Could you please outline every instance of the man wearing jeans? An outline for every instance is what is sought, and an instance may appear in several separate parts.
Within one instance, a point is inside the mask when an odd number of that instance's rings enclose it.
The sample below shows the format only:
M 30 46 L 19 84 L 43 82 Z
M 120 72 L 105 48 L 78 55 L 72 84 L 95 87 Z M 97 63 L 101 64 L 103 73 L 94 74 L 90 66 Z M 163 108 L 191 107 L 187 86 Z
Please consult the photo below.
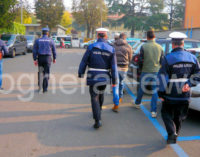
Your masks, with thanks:
M 140 106 L 144 92 L 144 91 L 149 92 L 146 88 L 146 85 L 150 83 L 152 88 L 151 94 L 152 92 L 151 107 L 151 114 L 154 119 L 157 115 L 157 103 L 158 95 L 156 89 L 157 86 L 156 85 L 157 75 L 160 68 L 160 64 L 162 60 L 163 54 L 163 50 L 161 46 L 155 42 L 155 35 L 153 30 L 151 30 L 147 32 L 147 43 L 146 43 L 141 47 L 139 61 L 139 66 L 142 72 L 141 75 L 140 80 L 140 84 L 137 97 L 135 102 L 134 105 L 135 108 L 140 108 Z
M 126 40 L 126 34 L 122 33 L 121 33 L 118 40 L 117 38 L 116 42 L 115 40 L 114 46 L 116 53 L 117 60 L 117 64 L 119 76 L 119 83 L 117 87 L 115 88 L 113 88 L 113 96 L 115 101 L 114 102 L 114 107 L 111 109 L 115 112 L 118 112 L 119 108 L 119 103 L 122 102 L 123 94 L 124 85 L 124 81 L 127 75 L 128 68 L 129 62 L 130 62 L 132 58 L 132 54 L 133 52 L 131 46 L 129 46 Z M 115 98 L 118 97 L 118 99 Z
M 4 89 L 2 87 L 2 77 L 3 63 L 3 58 L 4 54 L 8 53 L 8 50 L 5 44 L 1 39 L 0 42 L 0 90 Z M 1 38 L 1 34 L 0 36 Z

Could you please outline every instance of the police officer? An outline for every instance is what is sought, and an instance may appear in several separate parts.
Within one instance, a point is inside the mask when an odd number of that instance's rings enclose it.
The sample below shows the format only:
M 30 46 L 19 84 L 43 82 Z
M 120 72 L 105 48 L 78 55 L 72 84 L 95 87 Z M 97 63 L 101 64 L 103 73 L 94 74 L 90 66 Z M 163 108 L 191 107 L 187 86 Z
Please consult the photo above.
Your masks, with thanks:
M 176 143 L 177 138 L 180 132 L 182 121 L 186 118 L 189 105 L 190 95 L 190 87 L 196 85 L 199 81 L 200 67 L 196 57 L 190 53 L 184 50 L 184 39 L 188 37 L 184 34 L 179 32 L 174 32 L 170 34 L 170 38 L 172 38 L 172 47 L 173 49 L 171 53 L 165 56 L 162 62 L 162 66 L 159 72 L 159 83 L 160 83 L 158 92 L 159 96 L 162 100 L 162 108 L 161 112 L 162 116 L 168 135 L 167 144 L 172 144 Z
M 8 52 L 8 50 L 5 44 L 1 39 L 0 42 L 0 90 L 3 90 L 2 85 L 2 78 L 3 64 L 3 58 L 4 54 L 7 54 Z M 0 36 L 1 38 L 1 34 Z
M 36 40 L 34 46 L 33 53 L 33 57 L 35 66 L 39 65 L 39 70 L 40 72 L 42 68 L 43 76 L 43 81 L 39 82 L 39 84 L 42 82 L 43 89 L 43 93 L 47 92 L 48 88 L 48 83 L 50 72 L 50 68 L 52 60 L 52 53 L 53 55 L 53 63 L 56 63 L 56 50 L 54 42 L 51 38 L 48 37 L 49 33 L 49 28 L 43 28 L 42 31 L 42 37 Z M 41 87 L 39 86 L 39 92 L 41 92 Z M 39 78 L 41 78 L 40 76 Z
M 84 55 L 80 64 L 78 73 L 80 78 L 83 77 L 84 74 L 86 70 L 86 67 L 88 67 L 87 80 L 87 85 L 89 86 L 89 90 L 91 98 L 92 109 L 93 113 L 93 117 L 95 121 L 94 128 L 97 129 L 102 126 L 101 121 L 101 111 L 104 99 L 104 92 L 107 84 L 110 84 L 112 77 L 112 82 L 113 86 L 116 86 L 118 78 L 115 51 L 113 47 L 108 44 L 106 40 L 107 38 L 107 34 L 108 30 L 104 28 L 100 28 L 96 30 L 98 38 L 97 42 L 94 43 L 90 45 Z

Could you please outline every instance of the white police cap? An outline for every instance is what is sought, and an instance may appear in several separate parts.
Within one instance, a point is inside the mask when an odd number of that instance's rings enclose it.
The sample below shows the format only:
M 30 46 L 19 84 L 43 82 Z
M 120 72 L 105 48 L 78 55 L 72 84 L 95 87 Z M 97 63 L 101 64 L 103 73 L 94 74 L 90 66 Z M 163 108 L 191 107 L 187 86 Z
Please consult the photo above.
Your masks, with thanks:
M 49 32 L 49 28 L 45 27 L 46 28 L 42 28 L 42 32 L 43 31 Z
M 187 36 L 187 35 L 183 33 L 179 32 L 174 32 L 170 33 L 169 37 L 173 39 L 178 40 L 178 39 L 182 40 L 188 37 Z
M 114 35 L 115 37 L 119 37 L 120 35 L 120 33 L 115 33 Z
M 109 30 L 105 28 L 100 28 L 96 29 L 96 32 L 109 32 Z

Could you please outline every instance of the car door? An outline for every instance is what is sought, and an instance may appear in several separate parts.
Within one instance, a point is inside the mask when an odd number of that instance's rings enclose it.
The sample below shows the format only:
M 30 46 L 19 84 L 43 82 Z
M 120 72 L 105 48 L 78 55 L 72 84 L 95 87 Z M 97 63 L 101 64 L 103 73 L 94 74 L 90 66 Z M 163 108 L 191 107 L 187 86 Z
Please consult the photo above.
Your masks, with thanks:
M 16 37 L 16 38 L 14 46 L 16 50 L 16 54 L 22 53 L 21 52 L 21 40 L 19 35 L 17 36 Z
M 22 35 L 21 37 L 20 35 L 21 41 L 21 46 L 23 54 L 25 51 L 26 53 L 27 42 L 26 38 Z

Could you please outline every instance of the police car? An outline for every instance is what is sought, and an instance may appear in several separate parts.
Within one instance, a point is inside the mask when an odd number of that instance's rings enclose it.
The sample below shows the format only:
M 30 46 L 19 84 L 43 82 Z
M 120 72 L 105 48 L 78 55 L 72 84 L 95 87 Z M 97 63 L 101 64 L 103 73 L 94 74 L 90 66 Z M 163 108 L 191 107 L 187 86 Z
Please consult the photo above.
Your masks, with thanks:
M 52 39 L 54 40 L 56 47 L 60 47 L 61 43 L 61 39 L 63 39 L 64 44 L 65 48 L 71 48 L 72 46 L 72 36 L 65 35 L 61 35 L 59 36 L 53 36 Z

